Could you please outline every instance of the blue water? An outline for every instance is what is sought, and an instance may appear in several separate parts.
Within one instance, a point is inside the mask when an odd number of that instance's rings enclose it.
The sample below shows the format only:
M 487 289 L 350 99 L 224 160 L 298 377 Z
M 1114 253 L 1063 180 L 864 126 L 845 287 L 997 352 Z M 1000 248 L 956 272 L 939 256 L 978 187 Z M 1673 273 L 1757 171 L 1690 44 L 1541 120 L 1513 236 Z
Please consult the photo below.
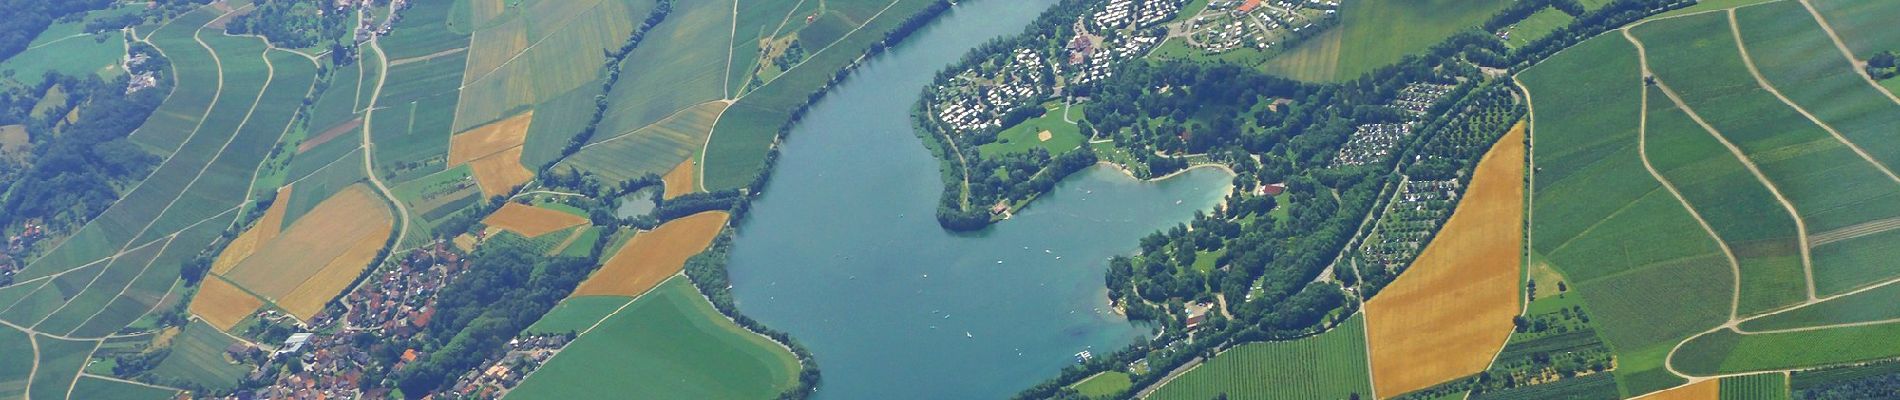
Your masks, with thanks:
M 1057 374 L 1081 350 L 1104 352 L 1123 347 L 1150 331 L 1109 311 L 1103 280 L 1107 257 L 1135 252 L 1140 237 L 1188 220 L 1196 210 L 1210 210 L 1228 190 L 1231 175 L 1215 169 L 1198 169 L 1158 183 L 1139 182 L 1111 168 L 1095 167 L 1071 177 L 1013 218 L 977 234 L 953 234 L 940 229 L 933 217 L 941 186 L 937 163 L 910 128 L 909 110 L 933 75 L 985 40 L 1017 33 L 1055 0 L 979 0 L 966 2 L 892 51 L 869 62 L 810 111 L 785 142 L 770 183 L 740 228 L 729 266 L 740 311 L 776 329 L 786 331 L 812 350 L 824 375 L 819 399 L 1003 399 Z

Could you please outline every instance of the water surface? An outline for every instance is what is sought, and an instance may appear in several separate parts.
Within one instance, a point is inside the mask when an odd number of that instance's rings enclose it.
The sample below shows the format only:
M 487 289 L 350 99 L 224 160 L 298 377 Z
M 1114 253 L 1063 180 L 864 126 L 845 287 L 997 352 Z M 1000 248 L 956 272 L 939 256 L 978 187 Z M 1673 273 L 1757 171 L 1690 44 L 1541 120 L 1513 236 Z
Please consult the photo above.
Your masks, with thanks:
M 1002 399 L 1055 375 L 1082 350 L 1108 351 L 1125 346 L 1150 331 L 1109 311 L 1103 281 L 1107 257 L 1135 252 L 1139 237 L 1188 220 L 1196 210 L 1210 210 L 1228 190 L 1231 175 L 1215 169 L 1197 169 L 1158 183 L 1139 182 L 1111 168 L 1097 167 L 1074 175 L 1012 219 L 977 234 L 953 234 L 940 229 L 933 216 L 941 186 L 937 162 L 910 129 L 909 110 L 933 75 L 985 40 L 1018 32 L 1055 0 L 982 0 L 966 2 L 885 55 L 872 60 L 815 106 L 789 136 L 768 187 L 740 228 L 729 266 L 740 311 L 798 339 L 814 353 L 824 376 L 819 399 Z

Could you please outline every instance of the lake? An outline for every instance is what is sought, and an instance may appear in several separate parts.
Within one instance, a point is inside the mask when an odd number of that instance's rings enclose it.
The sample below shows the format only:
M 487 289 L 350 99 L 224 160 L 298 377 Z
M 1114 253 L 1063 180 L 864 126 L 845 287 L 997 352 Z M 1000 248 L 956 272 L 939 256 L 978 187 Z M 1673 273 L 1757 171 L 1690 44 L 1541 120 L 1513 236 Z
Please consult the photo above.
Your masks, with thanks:
M 974 0 L 961 5 L 886 54 L 871 60 L 812 109 L 786 140 L 771 180 L 740 228 L 728 265 L 739 310 L 771 327 L 789 333 L 812 351 L 824 375 L 818 399 L 1003 399 L 1055 375 L 1083 349 L 1102 353 L 1124 347 L 1151 331 L 1109 311 L 1104 284 L 1106 258 L 1136 252 L 1141 237 L 1189 220 L 1197 210 L 1211 210 L 1229 190 L 1230 173 L 1212 168 L 1195 169 L 1160 182 L 1140 182 L 1110 167 L 1095 167 L 1073 175 L 1011 219 L 981 232 L 960 234 L 943 231 L 933 218 L 942 184 L 936 161 L 911 128 L 909 111 L 935 73 L 984 41 L 1018 32 L 1055 0 Z

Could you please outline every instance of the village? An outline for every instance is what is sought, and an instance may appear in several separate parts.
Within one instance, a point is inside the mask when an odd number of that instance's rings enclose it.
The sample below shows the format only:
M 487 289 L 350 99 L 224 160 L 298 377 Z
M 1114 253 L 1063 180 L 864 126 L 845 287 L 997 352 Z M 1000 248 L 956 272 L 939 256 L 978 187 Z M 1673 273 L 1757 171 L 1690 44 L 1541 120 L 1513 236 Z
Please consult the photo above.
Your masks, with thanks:
M 1063 44 L 1058 54 L 1044 54 L 1040 46 L 1020 47 L 1012 50 L 1008 58 L 978 65 L 957 73 L 950 82 L 931 88 L 925 100 L 930 114 L 959 134 L 1006 129 L 1006 115 L 1018 108 L 1040 104 L 1043 100 L 1064 96 L 1065 87 L 1090 83 L 1110 77 L 1115 63 L 1144 56 L 1163 41 L 1166 29 L 1153 29 L 1176 17 L 1182 6 L 1183 0 L 1112 0 L 1102 7 L 1078 18 L 1073 25 L 1075 36 L 1067 38 L 1048 38 Z

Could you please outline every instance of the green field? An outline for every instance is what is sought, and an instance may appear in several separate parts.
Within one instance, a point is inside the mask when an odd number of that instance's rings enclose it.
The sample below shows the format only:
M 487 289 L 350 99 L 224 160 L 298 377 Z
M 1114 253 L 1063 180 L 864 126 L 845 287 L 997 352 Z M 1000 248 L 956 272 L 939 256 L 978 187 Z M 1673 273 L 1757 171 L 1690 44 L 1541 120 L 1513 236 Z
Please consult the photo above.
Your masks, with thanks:
M 1780 373 L 1767 373 L 1761 374 L 1721 378 L 1719 391 L 1721 400 L 1785 400 L 1790 398 L 1790 389 L 1788 383 L 1788 376 Z
M 453 10 L 466 10 L 466 7 L 455 7 L 450 3 L 466 3 L 466 1 L 450 0 L 410 0 L 410 6 L 401 13 L 402 19 L 395 25 L 389 37 L 378 40 L 390 61 L 425 56 L 448 50 L 466 47 L 468 43 L 468 34 L 471 27 L 457 26 L 451 16 Z
M 1506 43 L 1513 47 L 1520 47 L 1549 34 L 1558 28 L 1566 26 L 1576 19 L 1572 16 L 1554 8 L 1544 8 L 1519 22 L 1509 30 L 1510 36 Z
M 597 142 L 642 128 L 678 111 L 703 102 L 725 98 L 728 84 L 724 66 L 728 61 L 734 2 L 710 1 L 706 2 L 677 2 L 664 22 L 652 29 L 641 44 L 622 63 L 623 74 L 607 97 L 611 100 L 606 115 L 593 139 Z
M 714 310 L 685 279 L 673 279 L 658 287 L 596 329 L 576 340 L 513 391 L 510 398 L 527 399 L 605 398 L 685 398 L 712 399 L 771 398 L 794 385 L 800 366 L 790 353 L 769 340 L 738 327 Z M 609 375 L 616 379 L 599 379 Z
M 599 92 L 598 85 L 588 85 L 598 78 L 601 65 L 606 59 L 601 49 L 617 48 L 654 6 L 653 0 L 542 0 L 529 2 L 510 9 L 515 12 L 503 18 L 504 22 L 487 24 L 472 34 L 468 53 L 468 69 L 463 77 L 464 98 L 458 105 L 453 131 L 459 132 L 508 116 L 525 107 L 531 107 L 573 90 L 587 87 L 585 98 Z M 517 39 L 527 42 L 525 49 L 511 46 Z
M 118 67 L 118 63 L 125 54 L 126 47 L 123 35 L 114 31 L 99 34 L 71 37 L 30 45 L 26 50 L 0 62 L 0 72 L 11 72 L 9 80 L 16 80 L 24 86 L 38 86 L 48 71 L 73 76 L 97 75 L 108 79 L 124 73 Z
M 170 347 L 171 353 L 149 373 L 163 379 L 177 379 L 207 388 L 229 389 L 235 386 L 242 377 L 250 372 L 249 367 L 231 363 L 224 354 L 225 349 L 236 341 L 202 321 L 194 320 L 173 338 Z
M 1880 51 L 1895 50 L 1896 43 L 1900 43 L 1900 30 L 1892 29 L 1893 15 L 1900 15 L 1900 3 L 1883 1 L 1841 0 L 1811 0 L 1812 4 L 1829 23 L 1858 59 L 1865 59 Z
M 101 337 L 118 332 L 156 310 L 168 301 L 175 302 L 185 294 L 174 287 L 183 265 L 213 243 L 235 219 L 235 212 L 227 212 L 181 232 L 162 246 L 163 252 L 145 264 L 133 280 L 126 285 L 104 285 L 103 280 L 94 283 L 87 293 L 102 293 L 110 299 L 102 308 L 95 309 L 66 335 L 81 337 Z M 66 325 L 52 325 L 53 318 L 38 329 L 55 331 Z M 79 298 L 74 298 L 77 307 Z
M 1131 377 L 1127 373 L 1119 371 L 1107 371 L 1090 377 L 1071 386 L 1080 394 L 1091 398 L 1106 399 L 1129 389 L 1132 385 Z
M 1691 108 L 1753 159 L 1800 213 L 1811 236 L 1900 215 L 1900 186 L 1835 138 L 1756 85 L 1743 64 L 1732 35 L 1721 33 L 1730 29 L 1722 13 L 1710 13 L 1649 23 L 1632 30 L 1648 44 L 1651 67 L 1660 79 L 1676 90 Z M 1820 246 L 1814 250 L 1816 285 L 1821 295 L 1838 293 L 1893 274 L 1858 262 L 1867 258 L 1900 256 L 1900 251 L 1872 242 L 1879 235 Z
M 163 154 L 169 154 L 185 141 L 204 116 L 219 88 L 220 71 L 215 63 L 201 62 L 170 62 L 175 84 L 172 93 L 138 130 L 129 136 L 133 141 Z M 176 17 L 162 28 L 150 34 L 150 42 L 173 60 L 209 60 L 212 56 L 210 51 L 196 42 L 194 36 L 199 28 L 218 16 L 209 9 L 200 9 Z
M 33 339 L 38 347 L 37 358 L 38 362 L 31 380 L 31 386 L 27 397 L 33 398 L 52 399 L 67 398 L 70 388 L 87 361 L 89 355 L 99 343 L 95 341 L 76 341 L 57 339 L 41 335 Z
M 540 319 L 525 330 L 530 333 L 545 334 L 577 332 L 592 326 L 632 299 L 620 296 L 579 296 L 566 298 Z
M 1461 30 L 1475 28 L 1511 2 L 1506 0 L 1349 0 L 1342 2 L 1339 13 L 1339 24 L 1331 29 L 1340 33 L 1327 32 L 1300 43 L 1268 64 L 1265 69 L 1269 72 L 1303 80 L 1326 81 L 1354 79 L 1366 73 L 1395 62 L 1405 55 L 1422 51 Z M 1332 71 L 1325 71 L 1330 64 Z
M 1080 132 L 1078 125 L 1066 122 L 1063 112 L 1065 108 L 1063 103 L 1058 101 L 1044 104 L 1048 112 L 1043 116 L 1027 120 L 998 133 L 996 141 L 978 146 L 979 153 L 984 157 L 990 157 L 1025 152 L 1032 148 L 1040 147 L 1049 152 L 1051 156 L 1059 156 L 1079 148 L 1087 140 Z M 1078 106 L 1070 111 L 1073 118 L 1081 118 L 1085 108 Z M 1039 139 L 1039 132 L 1047 131 L 1051 133 L 1051 139 L 1045 141 Z
M 7 357 L 0 357 L 0 398 L 20 398 L 25 392 L 28 378 L 33 367 L 33 345 L 29 336 L 25 333 L 10 327 L 0 327 L 0 354 L 17 355 L 30 355 L 26 357 L 11 356 Z
M 469 45 L 469 36 L 458 32 L 450 15 L 448 0 L 416 2 L 396 25 L 390 36 L 379 40 L 390 64 L 380 97 L 375 100 L 378 111 L 371 113 L 369 128 L 374 142 L 375 173 L 386 179 L 401 182 L 444 170 L 450 136 L 455 122 L 460 87 L 468 58 L 466 52 L 447 54 Z M 374 58 L 370 50 L 365 50 L 365 58 Z
M 331 163 L 303 178 L 294 184 L 289 198 L 279 198 L 274 201 L 287 201 L 283 227 L 288 227 L 302 216 L 312 210 L 319 204 L 352 184 L 366 179 L 361 162 L 343 162 Z
M 1857 66 L 1838 51 L 1820 25 L 1810 18 L 1788 16 L 1806 16 L 1804 8 L 1798 2 L 1776 2 L 1737 9 L 1737 24 L 1741 29 L 1742 39 L 1757 68 L 1783 94 L 1833 128 L 1887 166 L 1900 165 L 1900 138 L 1891 134 L 1892 127 L 1900 124 L 1900 106 L 1856 73 Z M 1900 16 L 1899 8 L 1887 15 Z M 1894 49 L 1900 49 L 1900 43 L 1893 43 Z
M 1900 318 L 1900 307 L 1893 306 L 1900 303 L 1900 285 L 1888 285 L 1859 293 L 1826 301 L 1747 321 L 1741 324 L 1740 328 L 1746 331 L 1768 331 L 1827 325 L 1886 320 Z
M 1520 74 L 1534 101 L 1533 133 L 1535 169 L 1530 247 L 1534 258 L 1544 258 L 1571 280 L 1569 286 L 1580 293 L 1596 315 L 1599 332 L 1619 357 L 1615 374 L 1623 395 L 1641 394 L 1678 385 L 1683 381 L 1662 369 L 1663 358 L 1678 341 L 1727 320 L 1732 276 L 1717 244 L 1643 167 L 1636 148 L 1642 86 L 1633 46 L 1614 34 L 1588 40 Z
M 1344 398 L 1370 395 L 1371 389 L 1365 344 L 1363 317 L 1356 315 L 1334 329 L 1316 336 L 1285 342 L 1269 342 L 1245 344 L 1226 351 L 1156 390 L 1151 399 L 1208 399 L 1223 393 L 1230 399 L 1291 399 Z
M 1684 344 L 1674 357 L 1672 363 L 1677 369 L 1690 374 L 1709 375 L 1798 368 L 1875 360 L 1900 356 L 1900 323 L 1881 324 L 1778 333 L 1740 334 L 1730 330 L 1723 330 L 1699 337 Z
M 1674 185 L 1736 255 L 1741 271 L 1741 296 L 1738 315 L 1751 315 L 1806 300 L 1806 282 L 1801 257 L 1801 245 L 1794 219 L 1758 179 L 1715 138 L 1667 100 L 1660 90 L 1652 88 L 1649 92 L 1647 144 L 1651 162 Z
M 74 386 L 70 395 L 71 399 L 106 400 L 160 400 L 171 399 L 178 394 L 176 391 L 126 383 L 86 376 L 79 379 Z
M 126 253 L 108 262 L 104 270 L 90 281 L 85 282 L 83 289 L 76 295 L 68 297 L 66 302 L 55 311 L 38 319 L 30 317 L 10 320 L 32 322 L 35 329 L 43 332 L 64 334 L 71 331 L 101 310 L 135 279 L 150 269 L 152 262 L 165 246 L 160 245 L 145 247 Z

